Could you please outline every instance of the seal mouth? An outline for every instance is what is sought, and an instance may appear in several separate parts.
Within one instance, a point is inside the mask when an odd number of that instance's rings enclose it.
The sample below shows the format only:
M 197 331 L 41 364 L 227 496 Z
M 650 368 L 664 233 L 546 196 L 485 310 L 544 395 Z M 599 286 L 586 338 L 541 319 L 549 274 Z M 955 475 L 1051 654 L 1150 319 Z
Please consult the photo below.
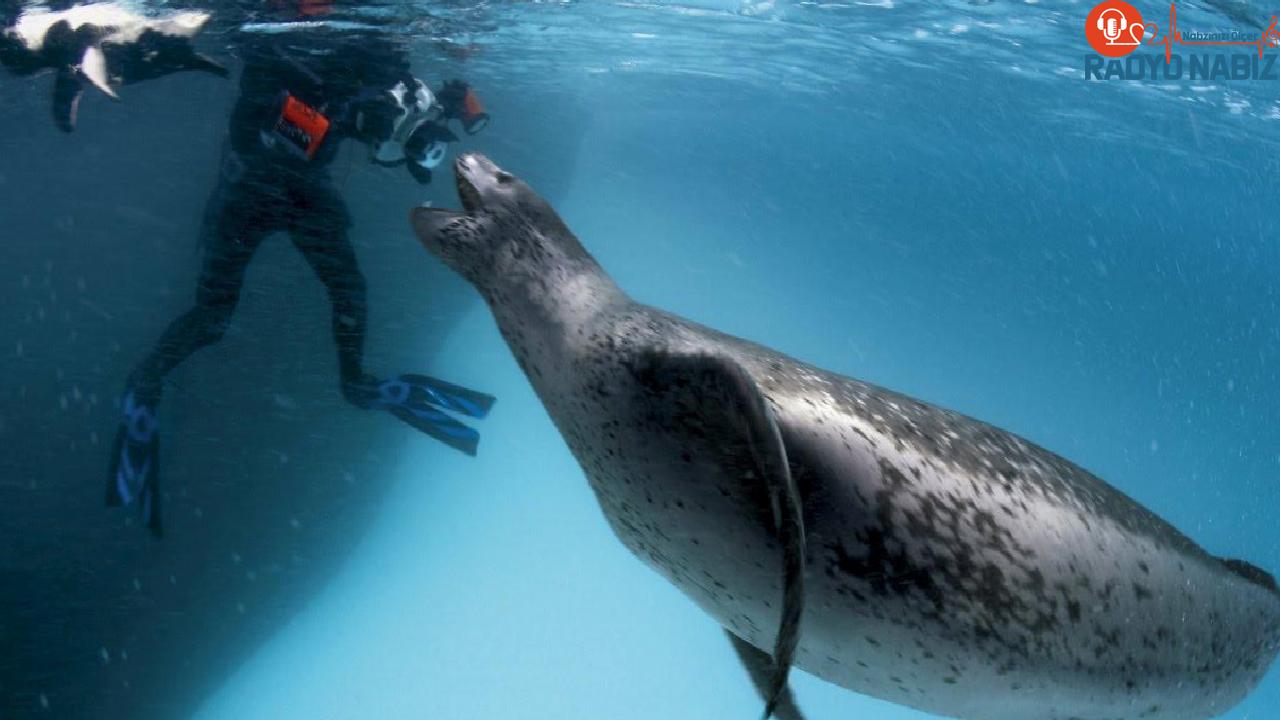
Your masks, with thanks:
M 470 165 L 468 156 L 464 155 L 456 159 L 454 166 L 454 172 L 457 191 L 464 210 L 468 213 L 474 213 L 481 210 L 483 204 L 481 195 L 479 191 L 467 176 Z
M 466 219 L 479 220 L 487 214 L 484 193 L 481 188 L 489 189 L 490 173 L 499 172 L 499 182 L 512 176 L 502 172 L 482 155 L 470 153 L 459 156 L 453 163 L 454 178 L 458 195 L 462 206 L 461 210 L 435 207 L 425 204 L 411 210 L 410 217 L 413 227 L 426 248 L 433 252 L 440 252 L 442 238 L 453 238 L 459 234 L 452 231 L 457 229 L 459 221 Z

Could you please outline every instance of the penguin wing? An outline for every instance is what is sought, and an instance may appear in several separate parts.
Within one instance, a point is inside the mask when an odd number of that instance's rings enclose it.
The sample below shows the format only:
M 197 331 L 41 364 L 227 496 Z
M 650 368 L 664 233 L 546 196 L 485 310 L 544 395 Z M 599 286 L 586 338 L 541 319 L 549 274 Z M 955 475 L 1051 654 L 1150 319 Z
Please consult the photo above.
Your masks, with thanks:
M 113 99 L 119 100 L 118 94 L 110 87 L 106 57 L 100 45 L 93 45 L 86 48 L 78 68 L 80 73 L 102 92 Z
M 60 68 L 57 72 L 53 95 L 52 110 L 55 123 L 60 130 L 68 133 L 74 130 L 77 120 L 79 104 L 83 94 L 82 79 L 86 79 L 110 98 L 119 100 L 118 96 L 109 84 L 106 59 L 100 46 L 93 45 L 86 48 L 78 66 Z
M 715 464 L 726 477 L 760 478 L 767 495 L 769 508 L 760 508 L 771 515 L 783 554 L 781 613 L 771 660 L 761 651 L 742 660 L 769 662 L 769 672 L 760 672 L 747 662 L 757 688 L 766 702 L 765 718 L 790 703 L 788 676 L 798 642 L 804 599 L 805 536 L 801 499 L 789 466 L 785 445 L 770 406 L 753 378 L 735 359 L 721 354 L 670 352 L 655 348 L 639 355 L 632 369 L 637 382 L 647 390 L 649 420 L 661 430 L 679 434 L 695 464 Z

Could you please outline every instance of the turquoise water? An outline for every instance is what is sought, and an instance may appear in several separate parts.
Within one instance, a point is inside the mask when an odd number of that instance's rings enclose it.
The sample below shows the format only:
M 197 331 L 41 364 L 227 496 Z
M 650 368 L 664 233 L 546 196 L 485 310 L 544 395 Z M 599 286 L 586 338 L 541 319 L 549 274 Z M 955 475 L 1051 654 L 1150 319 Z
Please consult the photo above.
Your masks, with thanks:
M 996 423 L 1084 465 L 1181 528 L 1213 553 L 1280 570 L 1280 321 L 1278 225 L 1272 207 L 1280 110 L 1273 81 L 1085 81 L 1084 3 L 882 3 L 519 3 L 396 7 L 423 78 L 463 75 L 481 90 L 494 124 L 457 148 L 481 150 L 546 193 L 584 244 L 634 297 L 810 362 Z M 498 395 L 477 459 L 460 457 L 385 416 L 346 407 L 336 389 L 324 293 L 286 242 L 269 243 L 256 260 L 231 333 L 174 372 L 161 413 L 169 538 L 155 544 L 124 514 L 99 508 L 117 395 L 132 364 L 187 301 L 196 272 L 195 229 L 214 171 L 234 82 L 179 75 L 128 89 L 119 105 L 86 95 L 79 130 L 64 137 L 47 122 L 48 77 L 0 81 L 0 371 L 0 534 L 0 648 L 0 718 L 747 718 L 759 715 L 757 698 L 718 627 L 612 537 L 580 472 L 473 292 L 420 249 L 405 222 L 413 203 L 459 204 L 448 181 L 423 189 L 348 150 L 335 169 L 355 216 L 354 237 L 370 287 L 369 361 L 376 372 L 424 371 Z M 931 718 L 848 692 L 798 671 L 792 683 L 809 718 Z M 1178 5 L 1182 26 L 1249 28 L 1272 9 L 1247 4 Z M 1280 716 L 1280 680 L 1274 671 L 1228 719 Z M 220 29 L 201 39 L 215 55 L 226 40 Z

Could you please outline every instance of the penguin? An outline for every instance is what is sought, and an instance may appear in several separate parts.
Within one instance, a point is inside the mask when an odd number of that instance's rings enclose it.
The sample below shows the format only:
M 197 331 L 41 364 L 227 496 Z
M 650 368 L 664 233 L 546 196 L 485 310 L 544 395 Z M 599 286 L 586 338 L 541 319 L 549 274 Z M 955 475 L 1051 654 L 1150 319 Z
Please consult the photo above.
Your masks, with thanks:
M 78 106 L 85 80 L 113 100 L 120 99 L 114 88 L 185 71 L 199 71 L 225 77 L 230 73 L 226 67 L 196 51 L 191 41 L 211 17 L 205 12 L 187 11 L 142 15 L 118 2 L 100 2 L 57 10 L 33 5 L 5 18 L 10 23 L 0 31 L 0 64 L 19 76 L 31 75 L 46 69 L 56 71 L 51 110 L 56 127 L 70 133 L 76 125 Z

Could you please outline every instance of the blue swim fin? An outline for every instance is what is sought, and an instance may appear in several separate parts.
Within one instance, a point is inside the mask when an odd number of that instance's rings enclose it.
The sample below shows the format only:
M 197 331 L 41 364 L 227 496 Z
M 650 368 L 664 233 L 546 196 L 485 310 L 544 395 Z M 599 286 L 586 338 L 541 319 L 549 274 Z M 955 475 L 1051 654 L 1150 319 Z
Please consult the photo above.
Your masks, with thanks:
M 138 505 L 143 522 L 156 538 L 163 536 L 160 508 L 159 481 L 159 454 L 158 419 L 154 405 L 138 399 L 134 391 L 128 391 L 123 399 L 123 413 L 112 451 L 112 460 L 106 487 L 106 502 L 107 506 Z
M 377 395 L 369 407 L 385 409 L 415 428 L 468 455 L 475 456 L 479 439 L 479 432 L 457 421 L 442 411 L 446 410 L 469 417 L 480 419 L 487 415 L 495 401 L 493 396 L 459 386 L 428 376 L 416 374 L 405 374 L 378 384 Z
M 410 385 L 413 390 L 420 393 L 429 402 L 445 409 L 477 419 L 485 418 L 495 401 L 493 396 L 443 381 L 433 377 L 419 374 L 403 374 L 397 379 Z

